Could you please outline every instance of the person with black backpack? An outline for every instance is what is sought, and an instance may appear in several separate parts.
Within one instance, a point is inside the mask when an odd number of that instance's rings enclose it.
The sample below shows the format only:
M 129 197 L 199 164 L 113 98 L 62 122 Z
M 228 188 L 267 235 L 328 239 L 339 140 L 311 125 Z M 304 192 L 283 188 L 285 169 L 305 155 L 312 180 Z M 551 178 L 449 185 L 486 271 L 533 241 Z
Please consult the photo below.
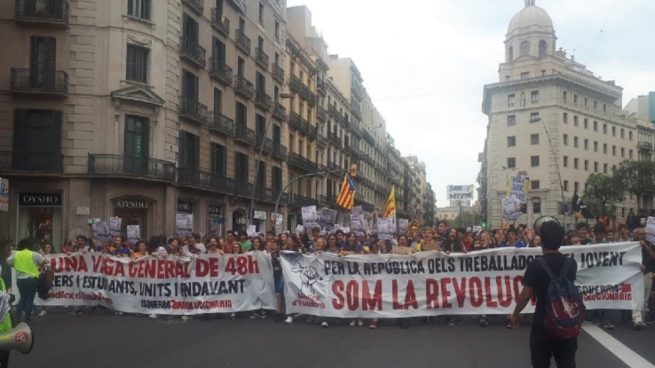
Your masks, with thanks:
M 557 220 L 551 217 L 538 219 L 535 225 L 535 230 L 542 238 L 543 257 L 538 257 L 528 264 L 523 280 L 523 288 L 518 298 L 516 307 L 510 318 L 513 326 L 517 328 L 520 313 L 532 298 L 536 296 L 536 308 L 533 319 L 530 340 L 531 363 L 534 368 L 550 367 L 551 356 L 554 358 L 558 368 L 571 368 L 576 366 L 575 359 L 577 348 L 577 336 L 585 319 L 585 308 L 580 295 L 574 283 L 577 271 L 577 264 L 574 259 L 566 256 L 559 252 L 565 233 L 564 229 Z

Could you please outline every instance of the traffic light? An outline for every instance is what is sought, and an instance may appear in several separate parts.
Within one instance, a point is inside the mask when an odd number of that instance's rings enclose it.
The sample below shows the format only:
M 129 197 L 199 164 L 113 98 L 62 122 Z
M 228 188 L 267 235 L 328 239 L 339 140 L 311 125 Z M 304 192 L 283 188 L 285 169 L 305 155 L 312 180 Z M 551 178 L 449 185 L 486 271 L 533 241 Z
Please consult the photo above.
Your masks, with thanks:
M 351 164 L 350 171 L 350 176 L 354 178 L 355 177 L 357 176 L 357 165 L 355 164 Z

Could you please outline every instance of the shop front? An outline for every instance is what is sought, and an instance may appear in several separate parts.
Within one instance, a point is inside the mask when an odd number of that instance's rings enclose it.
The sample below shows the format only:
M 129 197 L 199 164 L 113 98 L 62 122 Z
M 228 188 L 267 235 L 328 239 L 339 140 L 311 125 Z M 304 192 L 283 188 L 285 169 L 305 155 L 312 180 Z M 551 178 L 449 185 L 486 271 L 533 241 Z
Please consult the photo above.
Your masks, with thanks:
M 224 237 L 224 227 L 223 206 L 221 205 L 209 203 L 208 208 L 208 218 L 207 233 L 216 236 Z
M 149 215 L 152 205 L 151 201 L 145 198 L 139 197 L 121 197 L 113 200 L 113 216 L 122 219 L 120 220 L 121 228 L 121 233 L 123 237 L 127 236 L 128 225 L 133 232 L 138 228 L 138 234 L 140 238 L 148 238 L 149 234 L 149 227 L 148 225 Z
M 62 232 L 63 223 L 62 220 L 62 192 L 20 192 L 18 195 L 18 205 L 17 239 L 29 238 L 34 241 L 36 247 L 49 243 L 58 248 L 63 243 Z
M 247 221 L 246 214 L 245 210 L 241 209 L 236 209 L 238 210 L 233 211 L 232 218 L 232 230 L 238 232 L 239 234 L 246 233 Z
M 184 236 L 191 236 L 194 231 L 194 203 L 188 200 L 178 199 L 176 207 L 176 227 L 175 232 L 177 237 Z

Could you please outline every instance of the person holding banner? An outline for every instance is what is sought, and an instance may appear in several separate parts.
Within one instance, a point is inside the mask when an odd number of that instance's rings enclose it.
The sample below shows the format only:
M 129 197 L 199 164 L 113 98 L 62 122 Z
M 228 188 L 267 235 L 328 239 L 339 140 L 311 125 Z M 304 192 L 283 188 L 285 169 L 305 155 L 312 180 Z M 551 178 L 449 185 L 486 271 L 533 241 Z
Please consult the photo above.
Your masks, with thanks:
M 634 310 L 632 313 L 633 328 L 637 331 L 639 331 L 646 326 L 643 320 L 644 314 L 648 307 L 648 303 L 651 294 L 653 282 L 653 272 L 655 272 L 655 249 L 653 244 L 646 240 L 646 230 L 642 227 L 638 227 L 633 230 L 633 240 L 639 242 L 642 248 L 642 269 L 644 280 L 645 291 L 644 296 L 644 304 L 642 310 Z
M 435 230 L 429 227 L 424 230 L 424 236 L 422 240 L 417 247 L 417 251 L 442 251 L 441 247 L 439 243 L 435 238 Z
M 523 279 L 523 288 L 519 295 L 515 309 L 509 318 L 513 328 L 518 327 L 521 312 L 532 298 L 536 297 L 536 307 L 532 323 L 530 338 L 531 365 L 536 368 L 544 368 L 550 366 L 551 357 L 554 357 L 556 363 L 559 368 L 575 368 L 575 355 L 577 348 L 577 336 L 561 339 L 550 336 L 545 327 L 548 304 L 547 293 L 551 279 L 545 268 L 541 264 L 539 259 L 535 259 L 528 264 Z M 546 221 L 540 227 L 539 232 L 543 242 L 543 258 L 552 271 L 552 275 L 561 275 L 566 263 L 568 263 L 567 270 L 565 277 L 572 282 L 576 279 L 577 265 L 575 260 L 559 252 L 560 247 L 564 239 L 565 232 L 563 227 L 556 221 Z

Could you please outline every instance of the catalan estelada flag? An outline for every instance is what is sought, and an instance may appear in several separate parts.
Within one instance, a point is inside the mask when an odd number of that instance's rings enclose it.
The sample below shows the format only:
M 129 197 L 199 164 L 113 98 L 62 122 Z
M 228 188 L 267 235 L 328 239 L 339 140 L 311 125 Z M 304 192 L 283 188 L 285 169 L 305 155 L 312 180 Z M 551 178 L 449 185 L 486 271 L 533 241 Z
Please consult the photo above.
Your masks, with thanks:
M 337 198 L 337 205 L 341 207 L 349 210 L 354 207 L 354 201 L 356 189 L 356 185 L 350 176 L 347 173 L 344 177 L 344 180 Z
M 391 191 L 388 197 L 386 204 L 385 212 L 383 217 L 387 218 L 392 217 L 395 213 L 396 209 L 395 196 L 395 186 L 396 185 L 392 186 Z

